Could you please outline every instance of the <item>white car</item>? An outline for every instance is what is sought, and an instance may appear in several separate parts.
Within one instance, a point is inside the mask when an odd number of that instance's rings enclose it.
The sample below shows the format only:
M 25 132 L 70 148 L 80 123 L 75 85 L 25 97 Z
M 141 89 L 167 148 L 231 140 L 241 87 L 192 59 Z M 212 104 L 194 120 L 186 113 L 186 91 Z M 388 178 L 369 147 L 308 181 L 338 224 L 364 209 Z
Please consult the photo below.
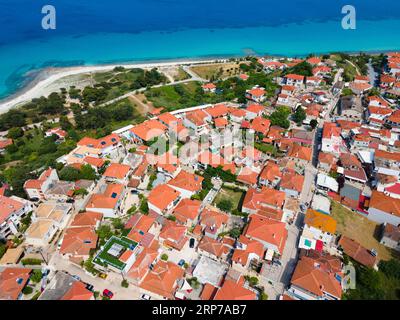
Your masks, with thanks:
M 151 297 L 150 296 L 146 294 L 142 294 L 141 299 L 142 300 L 151 300 Z

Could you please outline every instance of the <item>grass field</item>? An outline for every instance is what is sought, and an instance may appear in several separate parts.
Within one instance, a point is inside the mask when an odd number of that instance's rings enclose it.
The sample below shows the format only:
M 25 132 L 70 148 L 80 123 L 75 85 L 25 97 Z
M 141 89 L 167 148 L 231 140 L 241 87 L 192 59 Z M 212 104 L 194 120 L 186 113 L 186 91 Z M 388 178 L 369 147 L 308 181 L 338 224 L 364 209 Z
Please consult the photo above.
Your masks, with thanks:
M 216 79 L 222 79 L 227 77 L 236 75 L 240 74 L 239 64 L 232 62 L 228 63 L 222 63 L 202 65 L 191 67 L 191 70 L 204 79 L 211 79 L 212 77 Z
M 384 260 L 388 260 L 393 257 L 393 251 L 378 242 L 377 237 L 379 233 L 379 225 L 356 213 L 349 210 L 333 200 L 332 205 L 331 215 L 337 222 L 337 233 L 342 234 L 357 241 L 367 249 L 376 249 L 378 253 L 378 258 Z
M 221 200 L 225 199 L 230 201 L 232 204 L 232 210 L 236 209 L 240 210 L 239 206 L 244 193 L 245 192 L 240 192 L 232 190 L 226 188 L 222 188 L 214 200 L 214 205 L 218 204 Z
M 181 84 L 168 86 L 164 86 L 150 89 L 145 92 L 146 99 L 152 103 L 156 107 L 164 107 L 167 111 L 171 111 L 194 106 L 209 103 L 214 103 L 221 102 L 217 99 L 223 99 L 219 96 L 214 94 L 203 94 L 200 83 L 194 81 Z

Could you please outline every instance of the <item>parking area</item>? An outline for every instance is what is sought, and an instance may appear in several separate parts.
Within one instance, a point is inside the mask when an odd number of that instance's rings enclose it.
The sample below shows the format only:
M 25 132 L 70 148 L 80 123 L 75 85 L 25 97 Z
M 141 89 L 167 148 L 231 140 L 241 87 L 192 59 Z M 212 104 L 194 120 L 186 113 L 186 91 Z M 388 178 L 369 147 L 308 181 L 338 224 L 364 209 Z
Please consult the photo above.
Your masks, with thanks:
M 134 194 L 129 190 L 128 190 L 126 198 L 124 202 L 123 209 L 122 208 L 123 214 L 127 214 L 127 212 L 131 207 L 135 205 L 138 209 L 139 205 L 139 198 L 138 194 Z
M 197 240 L 194 247 L 195 248 L 190 248 L 190 237 L 189 239 L 184 246 L 180 251 L 177 250 L 164 247 L 161 247 L 162 251 L 161 255 L 162 254 L 165 254 L 164 253 L 168 255 L 168 260 L 174 263 L 178 264 L 180 260 L 184 259 L 187 264 L 192 264 L 194 260 L 198 257 L 198 253 L 196 252 Z

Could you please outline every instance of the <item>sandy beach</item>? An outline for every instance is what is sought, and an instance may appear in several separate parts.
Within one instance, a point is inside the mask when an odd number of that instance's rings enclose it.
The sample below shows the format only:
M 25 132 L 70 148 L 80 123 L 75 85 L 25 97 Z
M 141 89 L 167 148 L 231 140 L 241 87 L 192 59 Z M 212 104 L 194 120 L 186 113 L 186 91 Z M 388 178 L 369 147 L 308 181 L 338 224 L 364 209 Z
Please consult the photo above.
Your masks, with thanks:
M 148 69 L 156 67 L 174 67 L 182 65 L 206 63 L 214 62 L 217 59 L 207 60 L 184 60 L 164 62 L 139 63 L 133 64 L 125 64 L 123 63 L 117 64 L 90 66 L 69 67 L 61 68 L 48 68 L 41 71 L 35 79 L 29 85 L 10 97 L 0 101 L 0 114 L 7 112 L 11 109 L 22 105 L 34 99 L 43 96 L 47 96 L 52 92 L 57 91 L 61 88 L 68 88 L 76 83 L 76 76 L 98 72 L 104 72 L 109 71 L 119 66 L 122 66 L 126 68 L 141 68 Z

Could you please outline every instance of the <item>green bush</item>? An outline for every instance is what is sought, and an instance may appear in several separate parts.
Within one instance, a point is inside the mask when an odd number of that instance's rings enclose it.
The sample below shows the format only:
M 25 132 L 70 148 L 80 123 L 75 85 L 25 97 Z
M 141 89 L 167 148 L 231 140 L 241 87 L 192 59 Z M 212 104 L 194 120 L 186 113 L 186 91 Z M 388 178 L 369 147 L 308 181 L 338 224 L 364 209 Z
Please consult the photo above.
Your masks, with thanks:
M 21 262 L 24 266 L 29 265 L 40 265 L 42 264 L 42 260 L 41 259 L 27 258 L 26 259 L 22 259 Z
M 40 269 L 37 269 L 33 270 L 33 271 L 31 275 L 30 280 L 35 283 L 39 283 L 43 276 L 43 275 Z
M 129 286 L 129 285 L 128 281 L 124 279 L 121 283 L 121 286 L 125 288 L 128 288 Z
M 26 286 L 22 291 L 22 292 L 24 295 L 28 295 L 32 293 L 33 292 L 33 288 L 29 286 Z
M 168 255 L 164 253 L 164 254 L 161 255 L 161 260 L 166 261 L 168 261 Z

